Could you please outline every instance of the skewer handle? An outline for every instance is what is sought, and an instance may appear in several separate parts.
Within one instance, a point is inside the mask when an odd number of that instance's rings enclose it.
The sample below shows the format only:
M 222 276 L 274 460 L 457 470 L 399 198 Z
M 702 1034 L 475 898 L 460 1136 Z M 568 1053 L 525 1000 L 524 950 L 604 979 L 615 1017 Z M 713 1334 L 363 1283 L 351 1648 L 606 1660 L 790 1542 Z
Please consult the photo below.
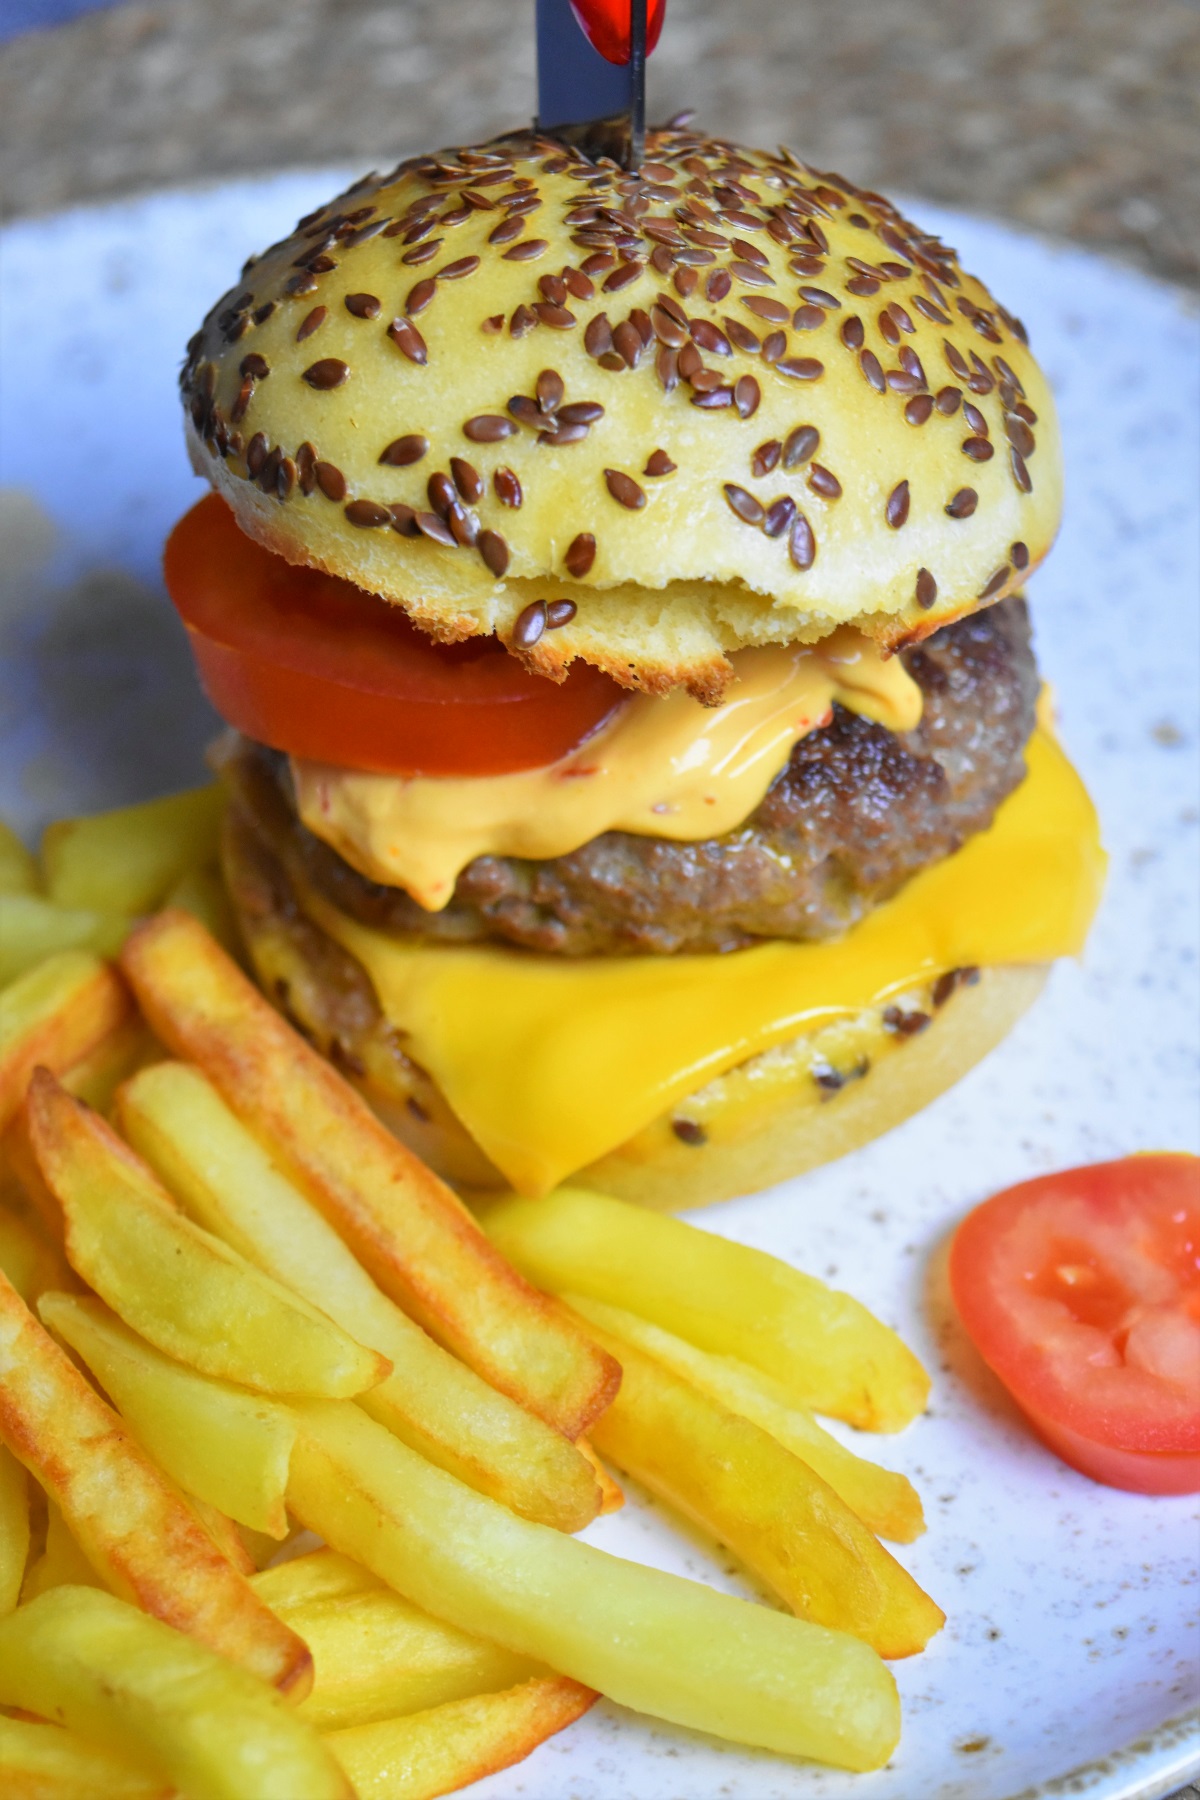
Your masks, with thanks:
M 536 27 L 538 86 L 537 127 L 595 155 L 610 155 L 630 169 L 641 165 L 645 135 L 645 90 L 648 0 L 631 0 L 631 56 L 626 64 L 612 64 L 594 48 L 578 22 L 569 0 L 536 0 Z

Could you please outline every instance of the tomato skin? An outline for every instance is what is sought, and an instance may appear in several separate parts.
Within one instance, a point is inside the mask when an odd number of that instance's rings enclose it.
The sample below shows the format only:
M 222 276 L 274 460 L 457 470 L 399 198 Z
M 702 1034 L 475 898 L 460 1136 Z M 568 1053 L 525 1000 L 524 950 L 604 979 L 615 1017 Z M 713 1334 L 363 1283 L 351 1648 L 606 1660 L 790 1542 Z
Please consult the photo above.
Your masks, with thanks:
M 1155 1495 L 1185 1495 L 1200 1491 L 1200 1453 L 1159 1453 L 1124 1450 L 1098 1442 L 1036 1411 L 1027 1404 L 1022 1409 L 1041 1438 L 1060 1459 L 1098 1483 L 1126 1491 Z
M 948 1261 L 951 1291 L 960 1317 L 980 1353 L 1051 1448 L 1080 1471 L 1110 1486 L 1156 1494 L 1200 1492 L 1200 1159 L 1184 1154 L 1152 1154 L 1041 1177 L 1002 1192 L 975 1209 L 957 1229 Z
M 177 522 L 164 553 L 164 580 L 186 628 L 205 692 L 223 718 L 250 737 L 289 754 L 369 772 L 399 775 L 489 775 L 552 764 L 582 743 L 626 698 L 624 691 L 598 669 L 576 660 L 560 685 L 529 672 L 492 637 L 441 646 L 416 629 L 399 608 L 314 568 L 293 566 L 244 535 L 224 499 L 210 493 Z

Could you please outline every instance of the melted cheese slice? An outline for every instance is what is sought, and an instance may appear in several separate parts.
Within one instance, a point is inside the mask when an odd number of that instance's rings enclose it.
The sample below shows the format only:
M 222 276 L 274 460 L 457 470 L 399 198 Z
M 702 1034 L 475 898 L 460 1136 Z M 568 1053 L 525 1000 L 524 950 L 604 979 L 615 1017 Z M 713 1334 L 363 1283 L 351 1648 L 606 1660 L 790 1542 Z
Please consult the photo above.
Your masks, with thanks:
M 1039 728 L 1027 748 L 1028 777 L 999 810 L 992 825 L 951 857 L 924 870 L 837 942 L 803 944 L 776 941 L 726 955 L 568 960 L 497 947 L 451 947 L 390 939 L 355 922 L 313 895 L 305 900 L 311 913 L 368 971 L 387 1017 L 407 1034 L 404 1048 L 428 1070 L 469 1132 L 520 1193 L 538 1195 L 615 1147 L 705 1082 L 760 1051 L 959 966 L 1044 962 L 1080 952 L 1100 895 L 1105 863 L 1094 808 L 1079 778 L 1052 737 Z
M 292 768 L 298 811 L 305 825 L 370 880 L 405 889 L 427 910 L 440 910 L 450 901 L 459 872 L 476 857 L 490 854 L 546 859 L 566 854 L 611 829 L 680 840 L 698 841 L 731 832 L 755 810 L 799 739 L 828 720 L 834 700 L 898 733 L 913 729 L 921 721 L 922 692 L 898 658 L 886 659 L 865 635 L 845 626 L 817 644 L 742 650 L 733 658 L 738 676 L 725 703 L 709 709 L 680 689 L 662 698 L 639 696 L 623 706 L 610 725 L 558 763 L 509 775 L 465 779 L 381 776 L 293 758 Z

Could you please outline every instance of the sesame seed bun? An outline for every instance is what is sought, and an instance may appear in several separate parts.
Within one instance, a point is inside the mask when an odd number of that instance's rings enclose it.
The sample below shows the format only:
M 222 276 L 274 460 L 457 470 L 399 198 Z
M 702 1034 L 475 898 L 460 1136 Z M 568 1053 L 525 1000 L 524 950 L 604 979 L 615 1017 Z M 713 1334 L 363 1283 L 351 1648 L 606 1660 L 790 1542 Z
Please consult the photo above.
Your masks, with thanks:
M 640 179 L 528 134 L 408 162 L 335 198 L 245 269 L 190 343 L 182 380 L 192 455 L 250 535 L 293 562 L 316 565 L 380 594 L 444 641 L 497 631 L 529 665 L 554 678 L 577 655 L 652 693 L 683 684 L 703 699 L 717 700 L 731 675 L 728 652 L 748 644 L 815 640 L 848 620 L 893 647 L 1010 592 L 1045 555 L 1060 517 L 1061 465 L 1052 398 L 1019 324 L 953 256 L 879 197 L 795 161 L 668 129 L 651 135 Z M 571 620 L 537 636 L 517 622 L 534 600 L 573 599 Z
M 965 1075 L 1005 1037 L 1041 992 L 1048 971 L 1038 964 L 952 972 L 914 993 L 892 996 L 888 1004 L 830 1024 L 749 1059 L 679 1102 L 625 1144 L 570 1177 L 570 1182 L 661 1209 L 699 1205 L 756 1191 L 849 1153 L 918 1112 Z M 495 1191 L 509 1185 L 466 1130 L 429 1074 L 403 1051 L 404 1034 L 387 1018 L 363 966 L 304 913 L 301 894 L 248 813 L 235 802 L 225 817 L 222 856 L 227 886 L 253 971 L 264 990 L 303 1033 L 351 1079 L 393 1131 L 439 1174 L 465 1191 Z

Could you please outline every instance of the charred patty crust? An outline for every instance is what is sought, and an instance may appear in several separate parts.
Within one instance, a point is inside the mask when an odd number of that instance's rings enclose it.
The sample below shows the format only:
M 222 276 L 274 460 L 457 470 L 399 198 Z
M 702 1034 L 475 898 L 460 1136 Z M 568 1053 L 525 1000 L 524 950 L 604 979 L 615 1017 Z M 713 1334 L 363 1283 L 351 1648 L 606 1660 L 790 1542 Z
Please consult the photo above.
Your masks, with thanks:
M 1021 781 L 1039 684 L 1025 602 L 1015 597 L 947 626 L 923 644 L 899 653 L 924 695 L 924 717 L 916 730 L 899 736 L 836 705 L 831 724 L 804 737 L 754 813 L 731 834 L 699 842 L 678 842 L 611 830 L 569 854 L 543 861 L 481 856 L 461 871 L 451 903 L 440 913 L 427 913 L 403 891 L 376 883 L 363 876 L 298 821 L 292 801 L 285 757 L 247 743 L 231 770 L 243 800 L 294 872 L 349 915 L 382 931 L 460 942 L 492 939 L 564 956 L 725 951 L 765 938 L 816 940 L 839 936 L 922 868 L 947 856 L 990 822 L 998 806 Z

